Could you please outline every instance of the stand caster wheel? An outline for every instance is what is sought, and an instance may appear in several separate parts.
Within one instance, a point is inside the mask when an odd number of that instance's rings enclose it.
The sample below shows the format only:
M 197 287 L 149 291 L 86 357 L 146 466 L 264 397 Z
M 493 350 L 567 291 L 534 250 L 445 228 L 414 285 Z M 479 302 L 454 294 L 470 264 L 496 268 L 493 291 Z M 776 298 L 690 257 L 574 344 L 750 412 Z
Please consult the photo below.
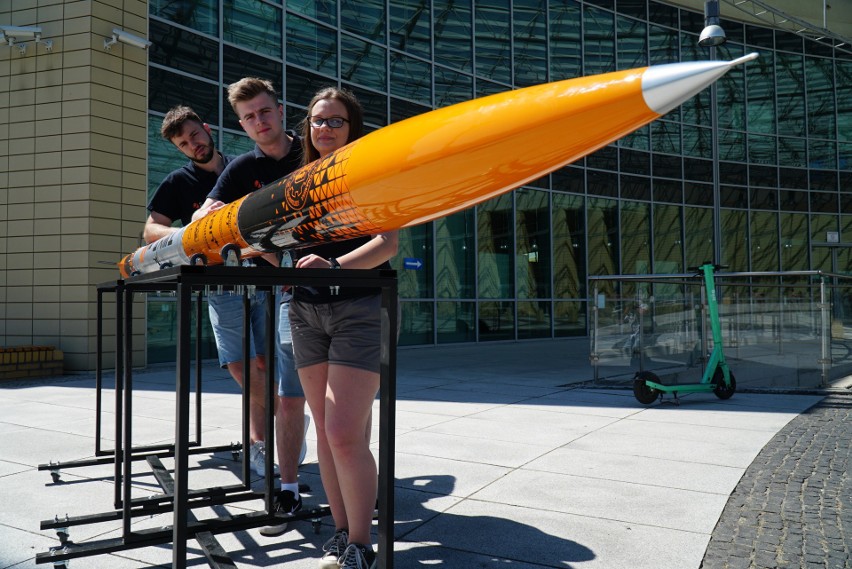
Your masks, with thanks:
M 319 534 L 321 529 L 321 520 L 318 518 L 316 518 L 311 520 L 311 524 L 314 534 Z
M 50 466 L 49 470 L 53 483 L 61 483 L 61 475 L 58 461 L 55 465 L 51 460 L 48 465 Z
M 239 461 L 241 449 L 240 445 L 237 443 L 232 443 L 232 447 L 231 452 L 233 461 Z

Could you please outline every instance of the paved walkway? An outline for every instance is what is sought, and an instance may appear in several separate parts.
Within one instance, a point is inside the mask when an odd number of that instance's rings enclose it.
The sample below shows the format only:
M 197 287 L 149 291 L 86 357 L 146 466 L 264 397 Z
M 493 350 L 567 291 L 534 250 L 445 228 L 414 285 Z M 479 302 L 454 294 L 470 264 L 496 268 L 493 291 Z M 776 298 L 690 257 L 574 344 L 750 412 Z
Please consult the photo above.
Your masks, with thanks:
M 682 397 L 680 405 L 639 405 L 628 390 L 592 388 L 587 339 L 400 350 L 397 387 L 395 568 L 412 569 L 420 566 L 603 569 L 687 569 L 735 567 L 849 567 L 849 536 L 849 396 L 738 393 L 725 402 L 708 393 Z M 93 455 L 94 383 L 92 377 L 65 377 L 24 383 L 0 384 L 0 568 L 33 569 L 35 555 L 59 544 L 54 533 L 38 529 L 41 520 L 112 510 L 111 466 L 64 470 L 58 484 L 35 466 L 53 460 L 75 460 Z M 216 536 L 238 567 L 315 568 L 321 545 L 332 533 L 327 518 L 318 535 L 303 521 L 279 538 L 265 538 L 255 529 Z M 173 438 L 174 370 L 160 366 L 134 374 L 134 440 L 143 445 Z M 204 366 L 203 423 L 204 445 L 226 444 L 239 438 L 238 391 L 227 373 L 208 363 Z M 170 567 L 171 547 L 163 545 L 74 560 L 70 567 L 129 568 Z M 240 465 L 228 453 L 193 457 L 189 486 L 199 488 L 236 483 Z M 118 536 L 119 522 L 74 527 L 71 538 L 78 543 Z M 314 488 L 306 504 L 324 502 L 312 443 L 309 455 L 299 477 Z M 146 464 L 140 464 L 133 472 L 134 496 L 156 495 L 158 487 Z M 250 502 L 197 510 L 198 517 L 258 510 L 262 504 Z M 134 529 L 169 526 L 170 516 L 134 519 Z M 207 566 L 198 546 L 189 542 L 189 564 L 194 567 Z

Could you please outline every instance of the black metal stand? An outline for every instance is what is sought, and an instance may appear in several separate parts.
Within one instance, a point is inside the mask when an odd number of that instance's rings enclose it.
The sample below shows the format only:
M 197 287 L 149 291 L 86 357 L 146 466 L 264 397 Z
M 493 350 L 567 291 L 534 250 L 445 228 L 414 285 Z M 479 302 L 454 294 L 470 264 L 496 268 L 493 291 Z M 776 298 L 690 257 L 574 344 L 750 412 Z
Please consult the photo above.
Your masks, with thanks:
M 243 392 L 243 444 L 201 448 L 201 382 L 200 347 L 196 351 L 196 438 L 190 442 L 191 327 L 192 294 L 197 293 L 196 337 L 200 339 L 201 292 L 208 286 L 252 286 L 275 297 L 274 290 L 281 285 L 310 286 L 376 287 L 382 289 L 382 335 L 380 393 L 378 568 L 393 569 L 394 466 L 396 377 L 397 284 L 395 271 L 379 271 L 258 267 L 188 266 L 175 267 L 98 286 L 96 405 L 96 459 L 39 465 L 57 478 L 59 469 L 109 463 L 115 464 L 115 509 L 110 512 L 42 521 L 41 529 L 56 529 L 61 538 L 68 527 L 122 519 L 123 529 L 119 538 L 77 544 L 64 540 L 61 546 L 36 556 L 36 563 L 60 563 L 65 560 L 168 543 L 173 543 L 173 569 L 185 569 L 188 538 L 197 540 L 212 567 L 233 567 L 213 535 L 290 520 L 315 519 L 330 513 L 327 507 L 304 510 L 283 519 L 272 514 L 273 488 L 271 452 L 268 456 L 266 483 L 263 493 L 251 491 L 247 460 L 243 465 L 243 484 L 189 491 L 188 486 L 188 455 L 222 450 L 235 452 L 247 447 L 249 390 Z M 132 446 L 132 309 L 134 293 L 173 291 L 177 298 L 176 393 L 177 397 L 174 445 Z M 102 374 L 103 294 L 115 293 L 116 321 L 115 415 L 116 419 L 116 441 L 112 451 L 100 448 Z M 197 521 L 191 509 L 260 498 L 265 498 L 266 511 Z M 164 492 L 160 495 L 141 499 L 131 499 L 132 462 L 146 459 Z M 173 513 L 173 526 L 132 532 L 132 518 L 169 512 Z M 275 367 L 271 359 L 267 366 L 267 440 L 271 441 L 274 418 L 273 379 Z M 274 303 L 270 301 L 267 322 L 267 353 L 275 354 Z M 170 476 L 159 459 L 174 456 L 174 478 Z M 248 336 L 244 340 L 244 358 L 248 351 Z

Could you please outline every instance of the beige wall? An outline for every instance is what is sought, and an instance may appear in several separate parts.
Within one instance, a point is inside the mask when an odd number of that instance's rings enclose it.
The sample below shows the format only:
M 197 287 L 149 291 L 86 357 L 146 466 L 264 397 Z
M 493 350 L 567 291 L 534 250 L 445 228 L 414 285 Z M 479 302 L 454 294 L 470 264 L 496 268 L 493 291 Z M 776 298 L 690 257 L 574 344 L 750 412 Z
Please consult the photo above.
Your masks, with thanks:
M 102 45 L 115 26 L 147 38 L 147 0 L 7 0 L 0 2 L 0 25 L 41 26 L 43 38 L 53 41 L 52 51 L 42 43 L 27 42 L 25 55 L 16 47 L 0 46 L 0 347 L 27 345 L 52 345 L 64 351 L 66 371 L 92 370 L 96 364 L 96 285 L 117 279 L 116 261 L 137 247 L 146 200 L 147 120 L 147 51 L 118 43 L 107 52 Z M 144 364 L 144 337 L 143 308 L 134 307 L 134 365 Z M 114 364 L 114 334 L 108 317 L 104 363 L 107 368 Z M 107 316 L 114 314 L 107 304 Z

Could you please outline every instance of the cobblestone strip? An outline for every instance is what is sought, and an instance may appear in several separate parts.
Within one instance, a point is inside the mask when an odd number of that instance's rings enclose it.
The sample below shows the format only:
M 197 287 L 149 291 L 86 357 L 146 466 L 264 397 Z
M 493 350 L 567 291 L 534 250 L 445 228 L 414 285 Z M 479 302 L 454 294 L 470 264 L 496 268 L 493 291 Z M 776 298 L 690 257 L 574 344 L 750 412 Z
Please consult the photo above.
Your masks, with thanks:
M 746 471 L 727 503 L 706 550 L 701 569 L 852 569 L 852 452 L 852 394 L 832 394 L 790 422 L 764 448 Z

